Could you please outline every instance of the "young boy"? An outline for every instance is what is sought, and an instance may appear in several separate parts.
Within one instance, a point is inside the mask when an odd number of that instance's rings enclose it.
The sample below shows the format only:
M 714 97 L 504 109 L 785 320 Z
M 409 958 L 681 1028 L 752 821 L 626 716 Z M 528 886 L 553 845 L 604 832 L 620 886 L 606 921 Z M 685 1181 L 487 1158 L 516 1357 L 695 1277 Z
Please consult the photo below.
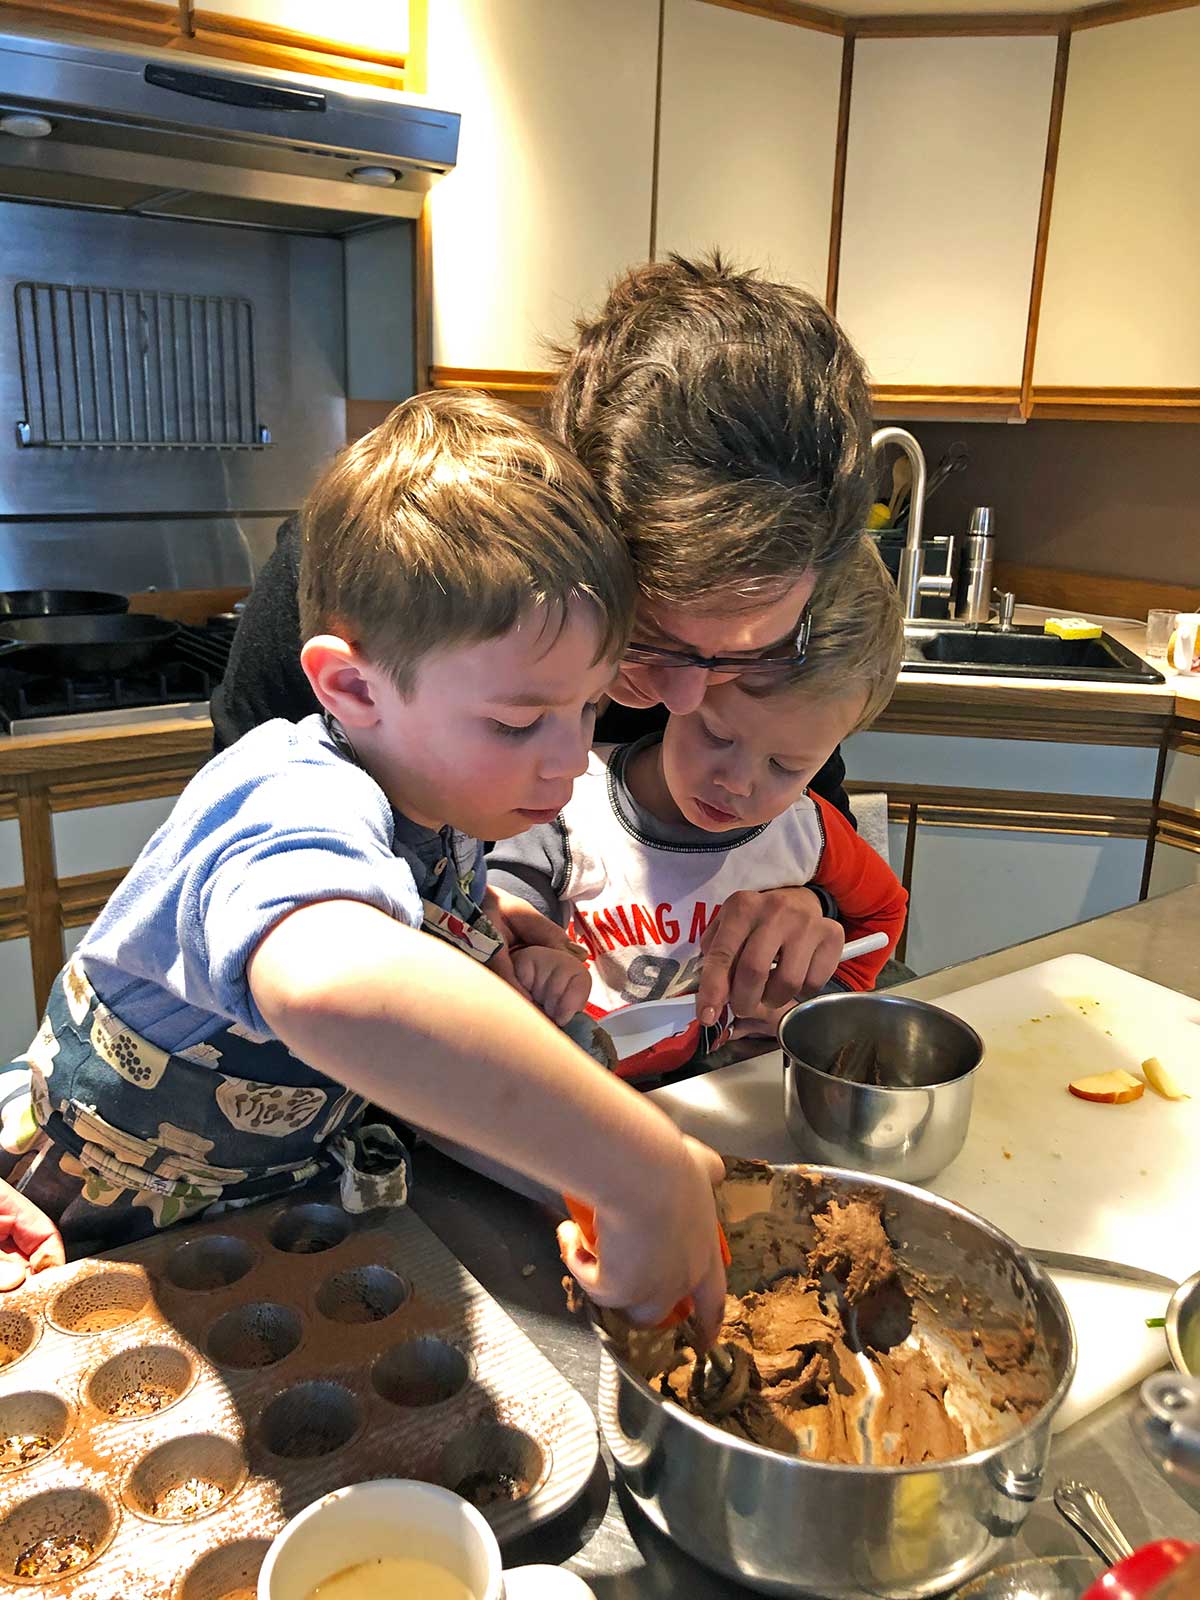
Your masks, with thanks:
M 489 881 L 523 897 L 568 926 L 590 951 L 591 995 L 583 996 L 578 978 L 566 998 L 575 1003 L 586 997 L 598 1011 L 696 990 L 707 928 L 731 893 L 808 883 L 828 918 L 835 903 L 847 939 L 880 930 L 888 933 L 888 949 L 839 964 L 843 931 L 832 921 L 816 952 L 789 976 L 794 995 L 824 988 L 869 989 L 903 929 L 906 895 L 896 876 L 831 804 L 809 792 L 809 782 L 841 740 L 876 717 L 891 695 L 904 638 L 897 594 L 872 545 L 865 541 L 838 569 L 822 578 L 810 609 L 805 664 L 773 672 L 769 665 L 708 689 L 698 710 L 670 717 L 664 733 L 592 754 L 587 773 L 558 817 L 497 845 L 489 857 Z M 732 1002 L 745 1031 L 759 1031 L 778 1014 L 753 1006 L 739 1009 L 736 983 Z M 560 998 L 554 973 L 537 982 L 535 954 L 525 974 L 534 997 Z
M 366 1101 L 595 1207 L 601 1249 L 594 1259 L 568 1234 L 567 1260 L 595 1299 L 653 1321 L 690 1293 L 706 1327 L 716 1328 L 725 1291 L 711 1187 L 721 1170 L 713 1153 L 682 1138 L 665 1116 L 590 1061 L 515 989 L 508 955 L 478 904 L 484 890 L 481 839 L 507 836 L 559 814 L 587 760 L 596 703 L 614 673 L 633 616 L 634 588 L 627 553 L 587 474 L 560 443 L 482 396 L 417 396 L 342 455 L 320 481 L 304 508 L 301 600 L 304 671 L 322 711 L 299 722 L 269 721 L 213 760 L 193 779 L 57 979 L 38 1039 L 0 1082 L 0 1141 L 25 1161 L 17 1183 L 79 1251 L 114 1246 L 218 1206 L 246 1205 L 341 1167 L 343 1201 L 352 1209 L 404 1200 L 408 1158 L 392 1130 L 358 1126 Z M 544 953 L 539 972 L 579 964 L 562 950 Z

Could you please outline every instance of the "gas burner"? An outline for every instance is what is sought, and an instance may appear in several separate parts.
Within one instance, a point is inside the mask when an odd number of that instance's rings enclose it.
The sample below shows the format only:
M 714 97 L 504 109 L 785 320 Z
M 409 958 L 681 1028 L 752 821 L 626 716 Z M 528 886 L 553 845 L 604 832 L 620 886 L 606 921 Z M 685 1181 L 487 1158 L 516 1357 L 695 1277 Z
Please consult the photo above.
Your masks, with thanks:
M 206 707 L 213 689 L 225 673 L 234 627 L 221 621 L 217 627 L 182 625 L 155 662 L 135 672 L 46 674 L 22 672 L 15 664 L 0 669 L 0 729 L 7 733 L 64 731 L 91 726 L 93 718 L 104 723 L 146 719 L 147 714 L 185 714 L 188 707 Z

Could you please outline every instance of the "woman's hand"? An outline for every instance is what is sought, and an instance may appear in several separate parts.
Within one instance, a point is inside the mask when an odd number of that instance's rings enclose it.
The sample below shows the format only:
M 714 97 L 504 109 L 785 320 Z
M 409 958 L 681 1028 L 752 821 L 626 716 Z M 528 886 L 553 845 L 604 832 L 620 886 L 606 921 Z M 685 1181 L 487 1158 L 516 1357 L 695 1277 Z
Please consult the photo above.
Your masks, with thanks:
M 63 1241 L 54 1223 L 35 1205 L 7 1183 L 0 1181 L 0 1293 L 19 1288 L 29 1273 L 37 1273 L 48 1267 L 63 1265 L 65 1258 Z
M 550 1020 L 562 1027 L 587 1004 L 591 986 L 591 971 L 573 954 L 561 949 L 550 949 L 542 947 L 522 947 L 510 952 L 517 985 Z
M 738 1018 L 763 1018 L 807 994 L 819 992 L 836 972 L 845 940 L 842 925 L 825 917 L 822 902 L 812 890 L 800 886 L 758 891 L 739 891 L 729 896 L 701 939 L 702 964 L 697 999 L 697 1016 L 704 1026 L 714 1022 L 727 1002 Z

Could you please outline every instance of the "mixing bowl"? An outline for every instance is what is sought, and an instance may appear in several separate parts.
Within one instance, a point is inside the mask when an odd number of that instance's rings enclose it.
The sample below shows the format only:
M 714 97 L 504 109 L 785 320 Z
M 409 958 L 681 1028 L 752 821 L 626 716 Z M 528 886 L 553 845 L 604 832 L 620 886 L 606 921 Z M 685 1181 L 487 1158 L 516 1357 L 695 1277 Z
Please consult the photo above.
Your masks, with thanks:
M 785 1122 L 801 1156 L 911 1183 L 934 1177 L 955 1159 L 967 1138 L 975 1071 L 984 1057 L 981 1039 L 965 1021 L 931 1004 L 892 994 L 848 994 L 821 997 L 793 1007 L 780 1024 L 779 1038 L 784 1057 Z M 843 1046 L 860 1044 L 876 1050 L 886 1086 L 846 1081 L 828 1071 Z
M 955 1459 L 913 1467 L 838 1465 L 779 1453 L 723 1431 L 664 1398 L 625 1361 L 613 1339 L 596 1324 L 602 1345 L 599 1411 L 602 1432 L 628 1491 L 654 1523 L 692 1556 L 733 1580 L 764 1594 L 820 1596 L 822 1600 L 924 1600 L 974 1576 L 992 1562 L 1038 1496 L 1049 1448 L 1052 1419 L 1068 1390 L 1075 1368 L 1075 1339 L 1065 1304 L 1049 1278 L 1013 1241 L 986 1222 L 944 1199 L 886 1179 L 865 1183 L 860 1174 L 833 1168 L 738 1164 L 718 1193 L 737 1268 L 741 1221 L 772 1212 L 775 1174 L 796 1173 L 813 1184 L 819 1202 L 871 1192 L 882 1198 L 886 1226 L 909 1278 L 954 1285 L 938 1308 L 947 1330 L 970 1331 L 984 1305 L 1019 1319 L 1031 1319 L 1046 1353 L 1048 1399 L 1030 1421 L 996 1443 Z

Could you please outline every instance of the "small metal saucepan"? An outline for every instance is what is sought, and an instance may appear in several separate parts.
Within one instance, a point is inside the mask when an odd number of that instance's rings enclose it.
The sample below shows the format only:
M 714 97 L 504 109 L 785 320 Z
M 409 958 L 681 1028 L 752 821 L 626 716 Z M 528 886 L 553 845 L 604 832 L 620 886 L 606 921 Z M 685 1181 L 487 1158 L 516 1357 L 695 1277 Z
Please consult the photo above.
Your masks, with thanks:
M 179 631 L 176 623 L 148 615 L 83 615 L 79 616 L 45 616 L 0 622 L 0 660 L 29 671 L 57 672 L 122 671 L 145 663 Z
M 128 610 L 129 600 L 127 595 L 111 592 L 40 588 L 28 590 L 0 591 L 0 622 L 33 617 L 123 614 Z
M 788 1130 L 803 1157 L 908 1182 L 922 1182 L 936 1175 L 958 1156 L 966 1139 L 973 1095 L 973 1076 L 983 1057 L 982 1040 L 963 1020 L 940 1008 L 908 997 L 874 993 L 824 996 L 799 1004 L 783 1018 L 778 1034 L 784 1057 L 784 1112 Z M 878 1082 L 855 1081 L 833 1071 L 842 1052 L 850 1046 L 868 1052 L 878 1069 Z

